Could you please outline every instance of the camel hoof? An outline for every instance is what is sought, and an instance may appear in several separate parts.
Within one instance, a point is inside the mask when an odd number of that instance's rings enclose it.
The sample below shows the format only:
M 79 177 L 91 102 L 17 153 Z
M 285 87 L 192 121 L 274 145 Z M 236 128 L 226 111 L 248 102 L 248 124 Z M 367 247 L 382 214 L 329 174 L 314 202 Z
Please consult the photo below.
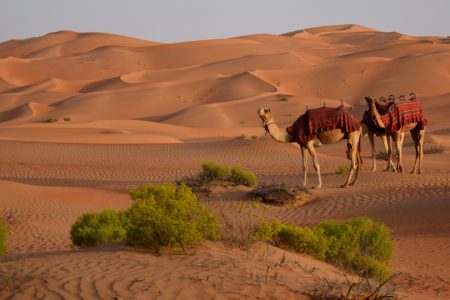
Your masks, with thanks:
M 387 172 L 391 172 L 395 173 L 398 171 L 396 169 L 391 167 L 388 167 L 383 171 Z
M 311 188 L 316 189 L 321 189 L 322 187 L 322 185 L 316 185 L 318 186 L 314 186 Z
M 348 188 L 349 186 L 349 184 L 345 184 L 341 185 L 341 188 Z

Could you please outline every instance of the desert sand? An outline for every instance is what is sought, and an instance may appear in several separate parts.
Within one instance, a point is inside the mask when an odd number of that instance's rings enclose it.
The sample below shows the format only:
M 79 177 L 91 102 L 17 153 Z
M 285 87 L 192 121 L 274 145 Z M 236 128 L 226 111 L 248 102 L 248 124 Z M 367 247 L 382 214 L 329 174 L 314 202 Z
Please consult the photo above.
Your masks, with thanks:
M 265 134 L 255 110 L 260 107 L 272 107 L 278 125 L 288 127 L 307 107 L 338 106 L 342 100 L 359 119 L 366 108 L 364 95 L 384 96 L 416 93 L 428 122 L 425 141 L 424 174 L 417 175 L 382 172 L 387 162 L 378 160 L 378 171 L 371 172 L 370 146 L 366 136 L 362 142 L 364 165 L 356 186 L 346 189 L 339 188 L 347 175 L 334 173 L 337 168 L 348 164 L 344 142 L 317 148 L 322 172 L 323 190 L 310 190 L 313 199 L 304 205 L 270 208 L 270 213 L 284 222 L 301 225 L 314 225 L 325 219 L 343 220 L 362 215 L 368 216 L 391 227 L 396 250 L 390 266 L 393 273 L 400 273 L 394 283 L 399 294 L 410 299 L 450 299 L 450 156 L 448 150 L 450 146 L 450 37 L 416 37 L 393 32 L 382 32 L 356 25 L 337 25 L 302 30 L 280 35 L 258 34 L 224 39 L 165 44 L 109 34 L 62 31 L 24 40 L 12 40 L 0 44 L 0 211 L 10 229 L 8 256 L 1 266 L 18 277 L 12 289 L 0 290 L 0 299 L 147 299 L 151 298 L 168 299 L 308 299 L 307 293 L 327 280 L 345 281 L 345 272 L 307 256 L 262 244 L 245 249 L 233 248 L 221 243 L 205 242 L 195 247 L 189 256 L 169 249 L 160 256 L 120 244 L 84 250 L 73 249 L 69 237 L 70 226 L 80 214 L 105 208 L 124 209 L 132 203 L 126 192 L 142 183 L 171 181 L 199 173 L 203 161 L 214 160 L 224 164 L 239 165 L 256 173 L 262 183 L 301 184 L 301 164 L 299 146 L 277 143 Z M 234 214 L 243 201 L 249 201 L 244 191 L 210 198 L 205 204 L 215 212 Z M 408 135 L 404 145 L 404 167 L 410 172 L 414 159 L 414 146 Z M 310 163 L 308 188 L 317 182 Z M 283 255 L 288 258 L 280 266 Z M 377 149 L 383 149 L 377 140 Z

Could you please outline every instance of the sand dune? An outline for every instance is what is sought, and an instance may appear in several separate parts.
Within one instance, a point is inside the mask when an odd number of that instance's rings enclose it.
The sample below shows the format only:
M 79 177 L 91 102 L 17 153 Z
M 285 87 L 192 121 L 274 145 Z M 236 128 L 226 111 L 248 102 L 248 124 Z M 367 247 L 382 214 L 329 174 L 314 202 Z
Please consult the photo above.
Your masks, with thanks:
M 42 36 L 23 40 L 14 40 L 0 45 L 0 57 L 6 57 L 11 56 L 33 58 L 44 58 L 73 55 L 90 52 L 94 49 L 105 46 L 120 45 L 135 47 L 140 47 L 156 45 L 160 43 L 146 41 L 119 35 L 100 33 L 80 33 L 69 31 L 59 31 Z
M 390 267 L 394 272 L 403 272 L 395 282 L 400 295 L 413 299 L 450 299 L 449 269 L 450 215 L 448 182 L 449 172 L 450 122 L 448 116 L 450 93 L 450 45 L 448 37 L 416 37 L 394 32 L 383 32 L 357 25 L 345 24 L 299 30 L 281 35 L 257 34 L 224 39 L 165 44 L 110 34 L 63 31 L 23 40 L 13 40 L 0 43 L 0 215 L 6 217 L 11 230 L 9 253 L 16 261 L 1 263 L 0 267 L 18 271 L 20 284 L 16 288 L 0 291 L 0 298 L 131 298 L 216 298 L 220 299 L 263 298 L 306 298 L 306 292 L 326 279 L 345 280 L 341 271 L 305 256 L 287 252 L 290 264 L 277 266 L 285 251 L 264 244 L 244 251 L 209 242 L 196 247 L 191 257 L 169 252 L 159 256 L 129 248 L 121 244 L 82 251 L 71 249 L 68 232 L 78 214 L 110 207 L 120 209 L 130 206 L 127 190 L 142 183 L 171 181 L 198 174 L 204 161 L 213 160 L 230 165 L 239 165 L 256 173 L 262 183 L 279 182 L 298 185 L 301 177 L 299 146 L 276 143 L 266 136 L 256 112 L 258 107 L 271 107 L 279 127 L 288 127 L 307 107 L 338 106 L 343 101 L 359 119 L 367 108 L 363 97 L 368 95 L 383 96 L 416 93 L 428 122 L 425 141 L 424 175 L 369 172 L 370 151 L 367 139 L 362 140 L 364 166 L 357 185 L 349 189 L 339 189 L 346 174 L 336 174 L 335 169 L 348 164 L 344 142 L 317 148 L 325 189 L 312 191 L 313 200 L 304 205 L 270 208 L 270 214 L 288 223 L 310 225 L 326 219 L 345 219 L 365 214 L 392 227 L 396 251 Z M 249 198 L 243 191 L 205 199 L 205 204 L 217 213 L 234 213 Z M 407 135 L 404 144 L 404 166 L 411 170 L 415 153 L 412 139 Z M 308 174 L 308 187 L 317 182 L 313 171 Z M 385 167 L 386 161 L 377 161 L 379 171 Z M 56 118 L 58 122 L 48 123 L 47 118 Z M 295 260 L 309 268 L 299 268 Z M 382 148 L 377 138 L 377 150 Z
M 31 119 L 37 115 L 49 110 L 49 108 L 44 104 L 33 102 L 29 102 L 19 106 L 7 111 L 0 113 L 0 122 L 12 121 L 12 120 L 17 122 Z

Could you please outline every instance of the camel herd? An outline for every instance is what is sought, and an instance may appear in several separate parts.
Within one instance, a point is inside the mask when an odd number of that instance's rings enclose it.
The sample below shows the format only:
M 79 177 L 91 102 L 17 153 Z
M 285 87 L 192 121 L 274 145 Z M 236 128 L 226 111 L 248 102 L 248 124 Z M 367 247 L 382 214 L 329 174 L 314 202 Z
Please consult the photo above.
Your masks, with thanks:
M 417 101 L 415 94 L 411 92 L 409 100 L 402 96 L 397 99 L 391 94 L 387 100 L 383 97 L 378 100 L 374 97 L 365 97 L 368 108 L 364 113 L 363 119 L 359 121 L 342 106 L 337 108 L 321 108 L 307 111 L 297 119 L 293 126 L 285 129 L 276 125 L 270 108 L 258 108 L 257 113 L 262 120 L 265 130 L 275 141 L 286 143 L 295 143 L 299 144 L 302 156 L 303 178 L 303 186 L 306 186 L 307 172 L 307 163 L 306 150 L 311 155 L 319 183 L 313 188 L 322 188 L 322 182 L 320 172 L 320 165 L 314 147 L 321 144 L 332 144 L 347 139 L 347 156 L 351 161 L 351 168 L 346 181 L 341 187 L 347 187 L 355 184 L 362 164 L 361 153 L 361 137 L 367 134 L 371 145 L 373 165 L 371 171 L 376 171 L 376 158 L 374 136 L 381 137 L 387 156 L 388 163 L 386 171 L 403 172 L 402 155 L 402 146 L 405 133 L 410 131 L 415 147 L 416 159 L 411 173 L 422 173 L 423 147 L 426 121 L 422 114 L 421 107 Z M 397 150 L 397 160 L 394 164 L 391 148 L 391 138 Z

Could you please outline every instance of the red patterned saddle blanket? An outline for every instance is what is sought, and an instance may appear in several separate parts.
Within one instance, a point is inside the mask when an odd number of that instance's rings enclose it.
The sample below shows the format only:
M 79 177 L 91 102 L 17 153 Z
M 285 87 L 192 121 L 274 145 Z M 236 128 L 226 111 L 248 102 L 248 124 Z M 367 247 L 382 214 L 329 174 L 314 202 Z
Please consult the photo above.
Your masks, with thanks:
M 385 125 L 386 129 L 390 132 L 394 132 L 398 131 L 401 127 L 413 123 L 418 123 L 417 129 L 421 130 L 425 128 L 427 121 L 423 116 L 422 109 L 420 103 L 415 101 L 405 100 L 397 100 L 390 104 L 387 108 L 383 114 L 380 113 L 382 121 Z
M 307 111 L 296 120 L 290 127 L 286 128 L 287 132 L 295 137 L 296 141 L 304 143 L 312 140 L 317 133 L 337 129 L 342 129 L 347 133 L 355 131 L 359 129 L 360 125 L 358 120 L 346 110 L 344 106 L 340 106 L 336 108 L 323 107 L 315 109 L 311 109 Z

